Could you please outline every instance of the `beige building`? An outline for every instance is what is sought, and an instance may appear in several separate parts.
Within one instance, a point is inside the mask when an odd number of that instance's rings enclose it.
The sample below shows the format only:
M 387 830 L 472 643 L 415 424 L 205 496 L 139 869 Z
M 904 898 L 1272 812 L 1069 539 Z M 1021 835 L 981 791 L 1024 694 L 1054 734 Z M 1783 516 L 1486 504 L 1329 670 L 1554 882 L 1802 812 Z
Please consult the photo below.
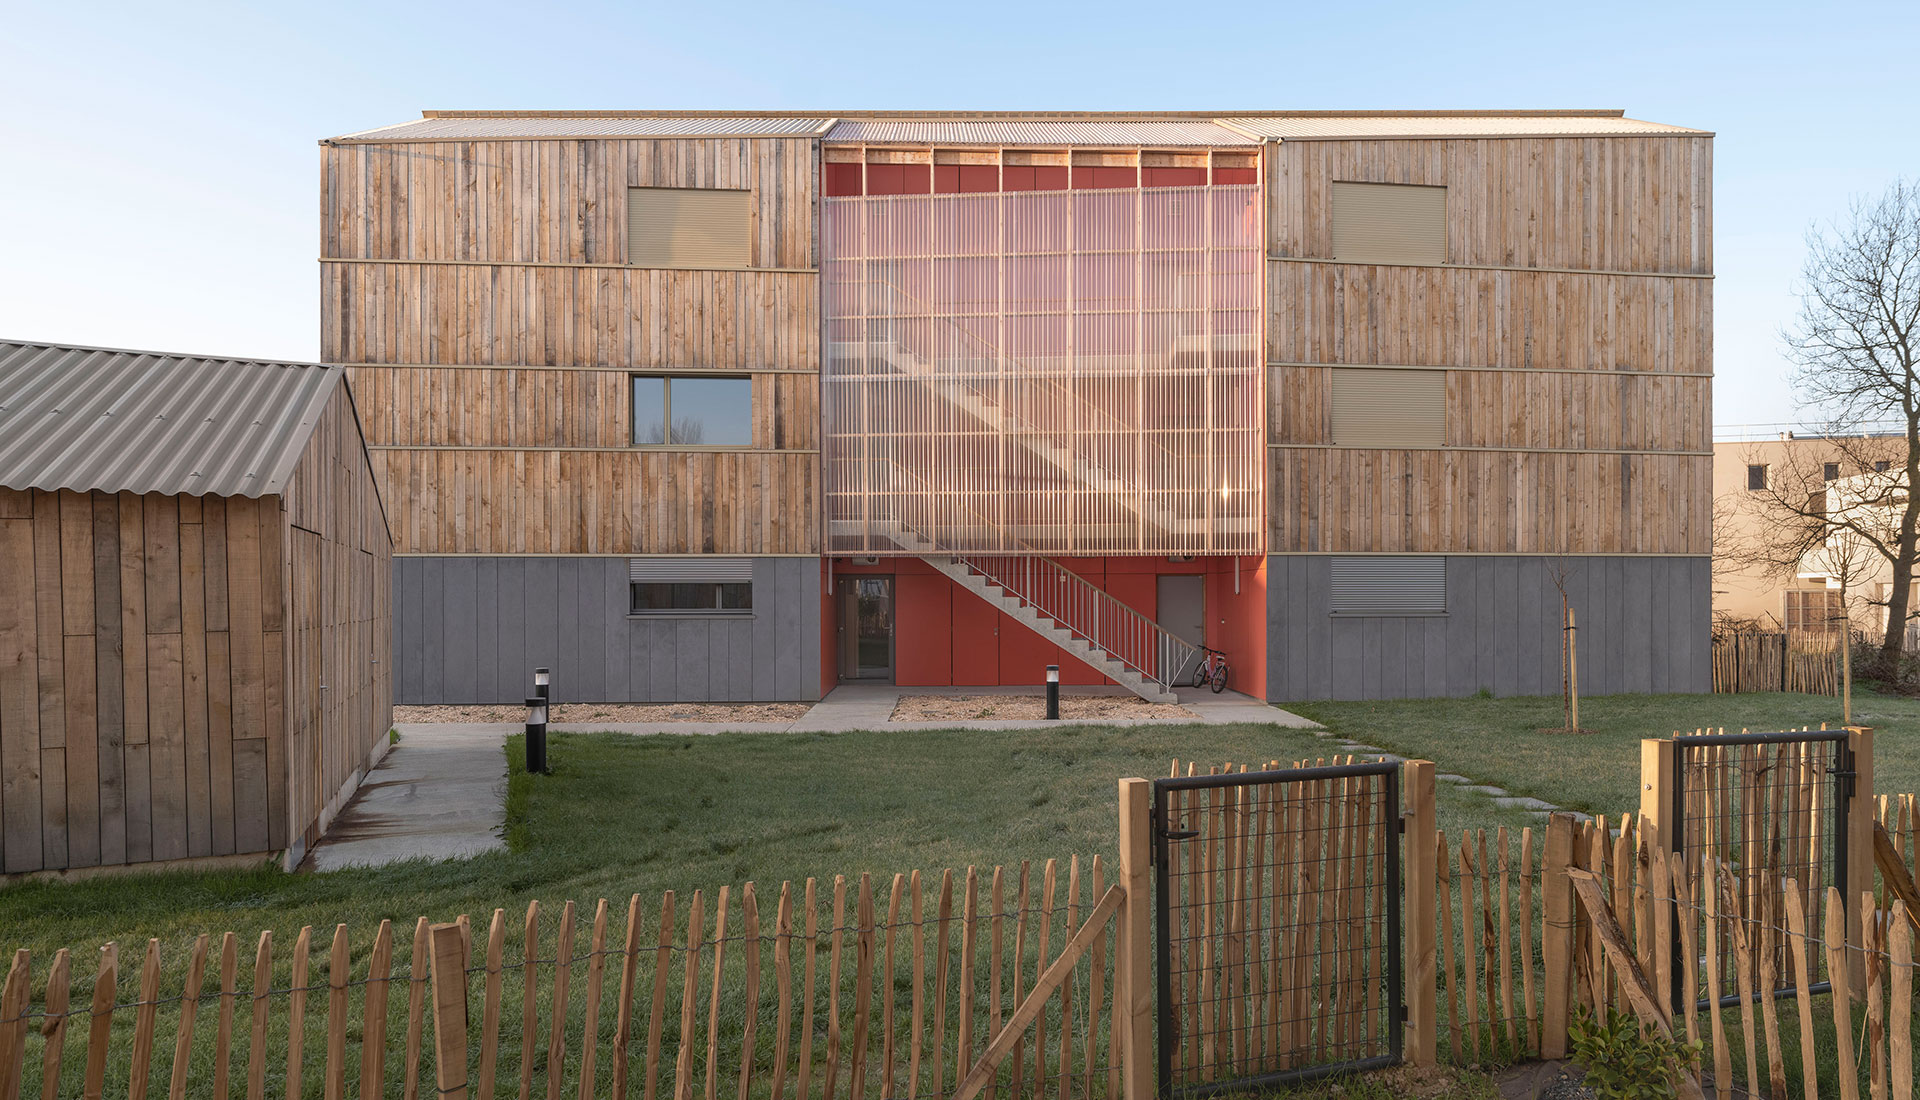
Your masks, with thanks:
M 1824 502 L 1843 490 L 1856 499 L 1862 484 L 1899 466 L 1905 443 L 1899 436 L 1835 436 L 1783 434 L 1773 438 L 1715 441 L 1713 462 L 1714 546 L 1712 607 L 1717 629 L 1743 624 L 1796 633 L 1825 633 L 1831 630 L 1841 604 L 1841 581 L 1830 555 L 1811 555 L 1790 573 L 1754 561 L 1769 533 L 1768 503 L 1819 494 Z M 1885 564 L 1876 557 L 1856 564 L 1852 588 L 1876 600 L 1884 599 Z M 1853 614 L 1859 629 L 1879 629 L 1883 621 L 1876 609 L 1871 615 L 1856 602 Z

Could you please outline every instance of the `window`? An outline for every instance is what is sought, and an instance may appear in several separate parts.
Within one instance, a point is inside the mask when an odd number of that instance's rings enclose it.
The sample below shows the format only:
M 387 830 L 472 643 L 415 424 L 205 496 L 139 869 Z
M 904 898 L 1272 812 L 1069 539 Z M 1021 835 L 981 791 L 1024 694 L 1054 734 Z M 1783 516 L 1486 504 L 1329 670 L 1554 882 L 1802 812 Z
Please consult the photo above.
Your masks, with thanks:
M 1339 368 L 1332 371 L 1332 443 L 1337 446 L 1389 448 L 1438 448 L 1445 444 L 1446 387 L 1444 371 L 1361 368 Z
M 1438 556 L 1356 556 L 1352 557 L 1333 557 L 1330 562 L 1331 576 L 1330 613 L 1334 615 L 1381 616 L 1437 615 L 1446 613 L 1445 558 Z
M 634 558 L 629 562 L 630 616 L 675 615 L 686 616 L 751 615 L 753 604 L 752 561 L 746 558 Z
M 1823 465 L 1823 481 L 1830 481 L 1837 480 L 1840 476 L 1840 464 L 1836 462 L 1828 462 Z
M 746 377 L 632 376 L 632 443 L 637 446 L 750 446 L 752 442 L 752 381 Z
M 1750 491 L 1764 490 L 1768 488 L 1768 466 L 1764 464 L 1749 464 L 1747 468 L 1747 484 Z
M 1887 460 L 1879 460 L 1874 463 L 1874 472 L 1887 472 L 1891 463 Z
M 1447 260 L 1446 220 L 1446 187 L 1371 183 L 1337 182 L 1333 184 L 1333 259 L 1344 262 L 1390 264 L 1441 265 Z
M 1785 601 L 1783 620 L 1788 633 L 1830 634 L 1838 631 L 1842 615 L 1841 594 L 1837 589 L 1789 589 L 1783 593 Z
M 750 191 L 643 187 L 628 190 L 628 263 L 635 266 L 661 268 L 745 268 L 749 266 L 751 224 Z

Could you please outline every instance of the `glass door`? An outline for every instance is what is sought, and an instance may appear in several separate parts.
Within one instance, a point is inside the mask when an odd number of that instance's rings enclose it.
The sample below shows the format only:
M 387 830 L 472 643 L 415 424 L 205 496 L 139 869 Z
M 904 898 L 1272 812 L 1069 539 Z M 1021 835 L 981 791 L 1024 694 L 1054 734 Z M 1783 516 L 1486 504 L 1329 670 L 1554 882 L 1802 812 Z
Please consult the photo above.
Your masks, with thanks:
M 841 659 L 842 679 L 891 681 L 893 675 L 894 652 L 893 639 L 894 617 L 893 576 L 842 577 L 841 640 Z

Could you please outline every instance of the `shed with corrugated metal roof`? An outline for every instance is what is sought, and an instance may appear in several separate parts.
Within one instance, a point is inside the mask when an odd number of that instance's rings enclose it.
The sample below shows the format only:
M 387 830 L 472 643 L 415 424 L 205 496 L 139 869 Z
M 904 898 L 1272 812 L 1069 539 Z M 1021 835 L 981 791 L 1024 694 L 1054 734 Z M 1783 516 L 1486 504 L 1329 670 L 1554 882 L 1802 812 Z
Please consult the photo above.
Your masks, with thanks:
M 291 867 L 323 832 L 385 748 L 391 716 L 391 536 L 344 371 L 325 365 L 0 341 L 0 875 L 124 866 L 276 858 Z

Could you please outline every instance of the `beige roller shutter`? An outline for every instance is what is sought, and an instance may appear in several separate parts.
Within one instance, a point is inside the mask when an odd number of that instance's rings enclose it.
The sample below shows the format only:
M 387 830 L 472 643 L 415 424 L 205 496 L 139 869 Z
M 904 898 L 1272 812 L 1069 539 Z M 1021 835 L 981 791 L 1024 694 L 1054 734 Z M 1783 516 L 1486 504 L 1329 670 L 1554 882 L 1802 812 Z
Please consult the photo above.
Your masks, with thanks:
M 1445 445 L 1446 390 L 1444 371 L 1364 368 L 1335 368 L 1332 373 L 1332 443 L 1337 446 L 1389 448 L 1437 448 Z
M 1425 265 L 1446 264 L 1446 187 L 1348 182 L 1333 183 L 1334 259 L 1344 262 Z
M 668 268 L 748 268 L 751 220 L 748 190 L 653 188 L 630 188 L 628 192 L 628 262 L 634 266 Z

